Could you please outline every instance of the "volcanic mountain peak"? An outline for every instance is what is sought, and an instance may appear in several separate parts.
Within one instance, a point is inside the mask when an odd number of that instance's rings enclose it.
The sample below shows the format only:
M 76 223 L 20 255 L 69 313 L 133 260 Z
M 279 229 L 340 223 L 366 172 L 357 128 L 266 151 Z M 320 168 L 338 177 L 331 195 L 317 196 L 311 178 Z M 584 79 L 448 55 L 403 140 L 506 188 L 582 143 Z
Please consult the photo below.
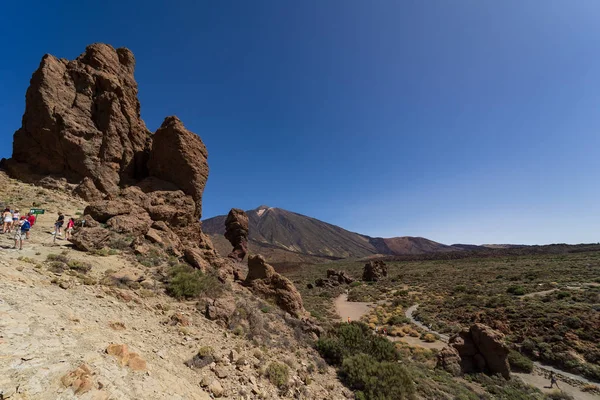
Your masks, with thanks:
M 334 225 L 300 214 L 283 209 L 262 205 L 246 212 L 249 218 L 249 244 L 251 252 L 257 252 L 265 255 L 273 262 L 284 260 L 288 261 L 298 258 L 312 257 L 331 259 L 371 256 L 377 254 L 394 255 L 417 254 L 449 251 L 456 250 L 451 247 L 423 238 L 412 237 L 374 238 L 349 231 Z M 203 221 L 203 229 L 212 236 L 214 243 L 221 252 L 230 250 L 228 244 L 220 238 L 224 233 L 225 229 L 224 225 L 226 217 L 222 215 Z M 223 249 L 219 246 L 223 242 Z

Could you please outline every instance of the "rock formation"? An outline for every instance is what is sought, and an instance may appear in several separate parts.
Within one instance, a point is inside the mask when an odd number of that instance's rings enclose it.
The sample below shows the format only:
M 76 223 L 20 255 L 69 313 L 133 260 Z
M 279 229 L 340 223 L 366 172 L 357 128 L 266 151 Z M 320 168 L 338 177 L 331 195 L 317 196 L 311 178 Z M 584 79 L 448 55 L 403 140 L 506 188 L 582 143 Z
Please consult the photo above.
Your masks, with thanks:
M 307 313 L 304 309 L 301 295 L 291 281 L 287 278 L 276 272 L 272 266 L 266 263 L 265 259 L 259 255 L 255 255 L 248 258 L 248 274 L 244 283 L 247 286 L 256 294 L 264 298 L 272 300 L 281 308 L 295 317 L 302 317 Z
M 465 330 L 450 338 L 449 347 L 444 348 L 438 355 L 438 367 L 446 370 L 456 375 L 461 372 L 463 373 L 484 372 L 495 374 L 500 374 L 506 379 L 510 379 L 510 369 L 508 361 L 509 348 L 504 342 L 504 335 L 483 324 L 476 323 L 467 330 Z
M 218 258 L 209 239 L 202 233 L 200 224 L 202 196 L 208 175 L 207 151 L 200 137 L 186 129 L 176 116 L 167 117 L 153 136 L 140 117 L 140 104 L 137 97 L 137 84 L 134 78 L 135 59 L 130 50 L 99 43 L 90 45 L 76 60 L 70 61 L 49 55 L 44 56 L 38 69 L 33 75 L 26 97 L 26 106 L 22 126 L 14 135 L 13 158 L 2 161 L 2 166 L 15 178 L 58 189 L 73 188 L 73 193 L 92 203 L 84 210 L 86 223 L 77 228 L 72 241 L 80 249 L 88 251 L 101 248 L 115 241 L 128 240 L 137 253 L 148 251 L 148 243 L 161 247 L 174 256 L 183 257 L 195 267 L 205 269 Z
M 315 281 L 315 285 L 318 287 L 324 287 L 331 288 L 337 286 L 341 284 L 349 284 L 355 281 L 353 278 L 347 275 L 346 271 L 336 271 L 328 268 L 327 273 L 327 278 L 320 278 Z
M 232 245 L 234 247 L 232 252 L 227 256 L 237 261 L 242 261 L 246 255 L 248 250 L 248 233 L 249 229 L 248 227 L 249 221 L 248 217 L 244 211 L 240 209 L 232 208 L 227 217 L 225 224 L 226 228 L 225 237 Z
M 363 271 L 363 275 L 362 279 L 365 281 L 377 281 L 382 278 L 387 276 L 387 266 L 383 261 L 379 260 L 371 261 L 365 264 Z
M 141 118 L 137 84 L 134 78 L 135 59 L 131 51 L 125 48 L 115 49 L 109 45 L 96 43 L 87 47 L 84 53 L 74 60 L 59 59 L 51 55 L 44 55 L 37 71 L 33 74 L 26 96 L 26 106 L 21 128 L 14 135 L 13 157 L 6 164 L 10 173 L 22 180 L 30 180 L 35 176 L 58 175 L 73 183 L 79 183 L 86 177 L 90 178 L 85 184 L 88 191 L 94 192 L 93 186 L 104 193 L 116 194 L 120 185 L 127 184 L 148 174 L 146 166 L 151 135 Z
M 196 216 L 199 220 L 201 216 L 202 195 L 208 177 L 207 150 L 203 143 L 198 136 L 186 129 L 183 124 L 177 117 L 172 116 L 166 118 L 161 126 L 154 135 L 148 165 L 149 174 L 163 180 L 173 183 L 182 189 L 184 193 L 191 196 L 196 203 Z

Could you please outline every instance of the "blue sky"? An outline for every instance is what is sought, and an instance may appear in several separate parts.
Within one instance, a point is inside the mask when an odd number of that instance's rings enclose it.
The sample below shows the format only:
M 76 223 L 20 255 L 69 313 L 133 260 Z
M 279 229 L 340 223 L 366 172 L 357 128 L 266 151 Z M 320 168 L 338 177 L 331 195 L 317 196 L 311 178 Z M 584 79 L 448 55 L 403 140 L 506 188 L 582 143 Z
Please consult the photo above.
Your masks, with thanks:
M 0 139 L 0 157 L 10 157 L 12 134 L 20 125 L 28 81 L 44 53 L 74 59 L 93 41 L 131 48 L 136 57 L 142 116 L 153 132 L 167 115 L 175 114 L 208 145 L 210 172 L 203 202 L 203 218 L 226 213 L 232 206 L 247 209 L 266 204 L 309 215 L 354 231 L 375 236 L 422 236 L 445 243 L 574 243 L 599 241 L 600 159 L 600 4 L 597 0 L 559 1 L 548 0 L 362 1 L 356 0 L 260 1 L 155 1 L 51 2 L 36 1 L 4 3 L 0 21 Z

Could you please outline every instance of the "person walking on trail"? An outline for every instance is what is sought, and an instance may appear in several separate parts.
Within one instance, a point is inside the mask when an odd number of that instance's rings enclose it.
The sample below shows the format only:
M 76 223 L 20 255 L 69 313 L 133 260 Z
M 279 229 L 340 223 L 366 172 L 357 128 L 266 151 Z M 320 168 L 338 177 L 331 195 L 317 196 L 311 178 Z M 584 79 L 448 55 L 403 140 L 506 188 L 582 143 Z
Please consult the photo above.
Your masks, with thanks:
M 75 222 L 74 218 L 70 218 L 67 224 L 65 232 L 65 239 L 69 240 L 72 236 L 72 232 L 75 224 Z
M 8 207 L 2 212 L 3 229 L 2 233 L 10 233 L 11 231 L 13 221 L 12 217 L 12 213 L 11 213 L 9 208 Z
M 19 209 L 15 209 L 13 213 L 13 228 L 17 229 L 18 228 L 21 217 L 20 214 Z
M 27 233 L 30 229 L 30 224 L 28 220 L 26 219 L 21 219 L 21 220 L 17 222 L 19 226 L 16 229 L 15 240 L 15 244 L 13 248 L 17 248 L 18 245 L 20 250 L 24 249 L 23 248 L 23 241 L 26 237 Z
M 561 390 L 560 389 L 558 385 L 556 377 L 553 371 L 551 371 L 550 374 L 550 388 L 553 388 L 554 385 L 556 385 L 557 389 Z
M 32 228 L 34 225 L 36 221 L 36 219 L 35 215 L 30 212 L 27 215 L 27 219 L 30 224 L 30 228 Z M 28 241 L 29 237 L 30 231 L 28 230 L 26 233 L 26 238 Z
M 59 211 L 57 220 L 55 223 L 55 231 L 51 234 L 60 236 L 62 235 L 61 230 L 62 227 L 64 223 L 64 216 L 61 211 L 60 213 Z

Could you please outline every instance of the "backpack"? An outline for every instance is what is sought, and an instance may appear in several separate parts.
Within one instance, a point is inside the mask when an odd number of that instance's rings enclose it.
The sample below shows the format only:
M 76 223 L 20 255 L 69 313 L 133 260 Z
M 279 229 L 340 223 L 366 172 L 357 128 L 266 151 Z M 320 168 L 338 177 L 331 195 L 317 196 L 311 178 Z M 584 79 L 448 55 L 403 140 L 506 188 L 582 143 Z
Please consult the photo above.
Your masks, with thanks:
M 21 229 L 22 231 L 26 231 L 30 230 L 31 226 L 29 221 L 28 220 L 24 220 L 23 224 L 21 225 Z

